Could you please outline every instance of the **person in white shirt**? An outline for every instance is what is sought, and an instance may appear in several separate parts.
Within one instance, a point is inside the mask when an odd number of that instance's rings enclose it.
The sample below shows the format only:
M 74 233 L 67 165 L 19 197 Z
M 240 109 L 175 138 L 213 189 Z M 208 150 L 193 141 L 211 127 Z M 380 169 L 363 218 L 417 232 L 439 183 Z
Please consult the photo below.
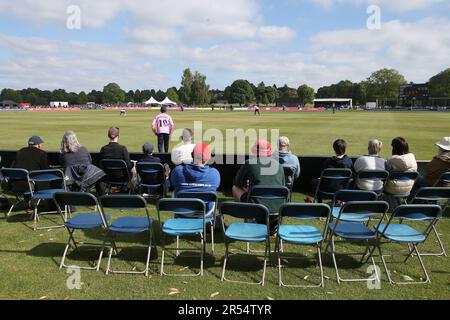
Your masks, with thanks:
M 381 150 L 383 145 L 381 141 L 375 139 L 369 141 L 368 148 L 368 155 L 358 158 L 354 164 L 354 169 L 356 173 L 358 173 L 364 170 L 385 170 L 386 160 L 377 155 L 381 152 Z M 383 189 L 383 182 L 378 180 L 356 179 L 356 188 L 363 190 L 373 190 L 377 191 Z
M 183 143 L 174 148 L 172 152 L 171 158 L 172 162 L 176 165 L 187 164 L 192 164 L 193 162 L 192 153 L 195 146 L 192 142 L 193 137 L 193 133 L 191 129 L 184 129 L 183 132 L 182 139 Z

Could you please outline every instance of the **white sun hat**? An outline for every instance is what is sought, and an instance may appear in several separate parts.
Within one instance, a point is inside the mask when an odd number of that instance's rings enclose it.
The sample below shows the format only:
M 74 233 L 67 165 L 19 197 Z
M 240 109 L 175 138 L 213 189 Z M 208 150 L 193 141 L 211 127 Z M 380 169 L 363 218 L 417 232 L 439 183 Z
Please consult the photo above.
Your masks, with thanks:
M 438 146 L 442 149 L 448 151 L 450 151 L 450 137 L 445 137 L 435 144 Z

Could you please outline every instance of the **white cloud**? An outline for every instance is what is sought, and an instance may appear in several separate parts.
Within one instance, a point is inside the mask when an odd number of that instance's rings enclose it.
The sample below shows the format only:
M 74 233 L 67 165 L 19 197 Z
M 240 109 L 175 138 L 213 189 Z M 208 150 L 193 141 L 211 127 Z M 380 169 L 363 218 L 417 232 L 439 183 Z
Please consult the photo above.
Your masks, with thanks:
M 379 5 L 383 9 L 391 10 L 397 12 L 403 12 L 422 9 L 440 3 L 444 2 L 446 0 L 309 0 L 315 3 L 322 7 L 326 8 L 330 8 L 334 5 L 346 4 L 361 5 Z

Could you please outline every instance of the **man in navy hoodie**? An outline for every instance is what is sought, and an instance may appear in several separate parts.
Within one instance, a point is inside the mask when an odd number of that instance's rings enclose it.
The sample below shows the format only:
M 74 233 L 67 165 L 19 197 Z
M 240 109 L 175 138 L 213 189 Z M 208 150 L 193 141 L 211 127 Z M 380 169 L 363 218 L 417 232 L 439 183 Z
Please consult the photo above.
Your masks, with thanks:
M 172 173 L 171 180 L 172 185 L 174 188 L 174 197 L 180 192 L 216 192 L 220 185 L 220 175 L 217 169 L 209 167 L 207 165 L 211 158 L 211 152 L 210 147 L 206 144 L 197 144 L 192 152 L 192 156 L 194 160 L 193 164 L 188 164 L 183 166 L 179 166 L 174 169 Z M 213 214 L 215 209 L 214 207 L 215 203 L 207 203 L 207 217 Z

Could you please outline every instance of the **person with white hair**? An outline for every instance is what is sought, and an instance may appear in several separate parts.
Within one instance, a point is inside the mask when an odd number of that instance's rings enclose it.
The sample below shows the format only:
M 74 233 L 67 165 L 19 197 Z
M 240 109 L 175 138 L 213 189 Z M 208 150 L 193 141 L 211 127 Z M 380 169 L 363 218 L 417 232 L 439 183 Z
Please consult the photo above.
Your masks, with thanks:
M 77 165 L 88 165 L 92 164 L 92 159 L 90 154 L 87 149 L 80 144 L 77 137 L 76 133 L 72 131 L 67 131 L 62 138 L 61 145 L 60 164 L 65 168 Z
M 283 168 L 288 168 L 292 169 L 294 173 L 294 177 L 287 177 L 287 179 L 297 179 L 300 177 L 301 169 L 299 160 L 297 156 L 293 154 L 290 150 L 290 141 L 288 137 L 283 136 L 279 138 L 278 151 L 274 152 L 273 157 L 281 164 Z M 292 184 L 294 181 L 286 181 L 286 184 Z
M 354 166 L 354 172 L 358 173 L 365 170 L 385 170 L 386 160 L 380 157 L 379 154 L 381 152 L 383 144 L 381 140 L 375 139 L 369 141 L 368 146 L 368 155 L 360 157 L 355 161 Z M 357 179 L 355 183 L 357 188 L 363 190 L 379 190 L 383 189 L 383 181 L 377 180 Z
M 193 133 L 191 129 L 185 128 L 183 131 L 181 139 L 182 139 L 182 144 L 179 145 L 172 150 L 171 161 L 176 165 L 180 165 L 185 164 L 185 165 L 193 163 L 192 153 L 196 145 L 192 143 L 193 137 Z

